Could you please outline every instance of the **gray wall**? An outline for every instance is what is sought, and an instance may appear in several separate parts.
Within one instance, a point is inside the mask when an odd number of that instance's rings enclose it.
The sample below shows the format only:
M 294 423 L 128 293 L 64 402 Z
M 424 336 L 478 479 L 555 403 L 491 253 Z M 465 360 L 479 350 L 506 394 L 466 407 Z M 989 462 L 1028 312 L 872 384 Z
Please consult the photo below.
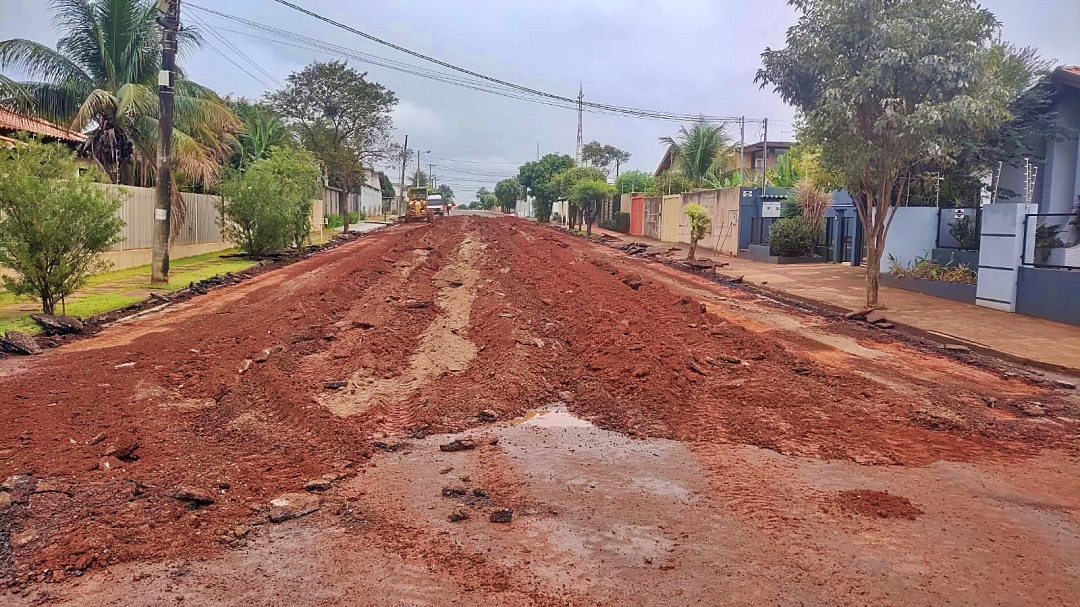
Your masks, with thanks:
M 1016 203 L 999 203 L 983 207 L 978 277 L 977 304 L 983 306 L 1010 312 L 1014 311 L 1016 293 L 1017 271 L 1022 262 L 1024 227 L 1025 205 Z
M 933 207 L 897 207 L 886 237 L 885 250 L 881 260 L 881 270 L 886 273 L 891 267 L 890 254 L 894 257 L 900 265 L 907 266 L 915 261 L 916 257 L 930 255 L 936 244 L 938 209 Z
M 1019 269 L 1015 312 L 1075 325 L 1080 325 L 1080 271 L 1025 267 L 1021 266 Z

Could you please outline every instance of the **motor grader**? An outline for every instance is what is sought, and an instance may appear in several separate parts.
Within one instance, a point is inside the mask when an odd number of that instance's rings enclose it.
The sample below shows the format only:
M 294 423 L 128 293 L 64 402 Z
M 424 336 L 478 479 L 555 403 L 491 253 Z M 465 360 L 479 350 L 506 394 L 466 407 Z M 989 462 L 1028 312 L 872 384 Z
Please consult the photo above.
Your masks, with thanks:
M 406 193 L 407 203 L 407 209 L 401 220 L 407 223 L 421 221 L 425 221 L 429 223 L 433 223 L 434 214 L 432 209 L 428 207 L 428 188 L 424 187 L 409 187 Z

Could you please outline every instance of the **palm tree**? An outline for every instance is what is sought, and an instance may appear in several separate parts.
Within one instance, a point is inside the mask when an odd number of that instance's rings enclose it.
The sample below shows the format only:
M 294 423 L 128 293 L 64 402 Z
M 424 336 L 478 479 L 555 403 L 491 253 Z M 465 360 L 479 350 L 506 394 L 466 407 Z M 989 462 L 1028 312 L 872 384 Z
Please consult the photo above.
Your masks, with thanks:
M 151 185 L 155 171 L 158 128 L 157 76 L 160 68 L 160 29 L 156 22 L 157 10 L 149 0 L 53 0 L 54 24 L 63 32 L 55 50 L 27 39 L 0 40 L 0 69 L 12 69 L 29 79 L 20 83 L 0 74 L 0 104 L 64 124 L 87 135 L 82 151 L 100 164 L 116 183 Z M 218 180 L 222 162 L 231 154 L 235 136 L 241 125 L 233 111 L 212 91 L 186 79 L 178 68 L 175 84 L 174 136 L 174 164 L 178 178 L 207 186 Z M 197 31 L 187 27 L 178 37 L 180 55 L 202 43 Z
M 672 159 L 671 170 L 679 172 L 689 179 L 695 188 L 729 179 L 736 171 L 736 147 L 722 127 L 710 123 L 700 118 L 692 124 L 689 130 L 684 125 L 674 138 L 666 136 L 660 138 L 660 142 L 668 147 Z
M 290 132 L 277 113 L 265 104 L 240 98 L 229 104 L 243 122 L 242 132 L 238 135 L 236 149 L 230 162 L 236 168 L 248 166 L 255 161 L 268 156 L 272 147 L 284 147 L 293 145 L 294 141 Z

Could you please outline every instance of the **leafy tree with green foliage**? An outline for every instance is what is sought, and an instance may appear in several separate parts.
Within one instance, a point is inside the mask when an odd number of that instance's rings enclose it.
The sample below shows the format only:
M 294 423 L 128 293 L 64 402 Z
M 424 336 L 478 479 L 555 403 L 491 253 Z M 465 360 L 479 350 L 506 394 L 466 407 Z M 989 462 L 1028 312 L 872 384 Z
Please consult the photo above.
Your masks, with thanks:
M 769 185 L 774 187 L 791 188 L 802 179 L 803 175 L 799 164 L 790 153 L 786 153 L 780 155 L 776 160 L 773 168 L 768 170 L 769 176 Z
M 688 217 L 690 225 L 690 245 L 687 259 L 695 260 L 697 244 L 705 235 L 711 222 L 711 218 L 704 207 L 696 203 L 692 203 L 684 206 L 684 212 Z
M 161 29 L 156 22 L 158 14 L 152 2 L 141 0 L 71 0 L 51 2 L 54 23 L 61 32 L 56 50 L 24 38 L 0 41 L 0 69 L 12 69 L 30 80 L 19 83 L 0 75 L 0 104 L 58 123 L 88 135 L 82 146 L 84 153 L 95 160 L 108 174 L 113 183 L 151 185 L 156 174 L 159 102 L 157 81 L 160 68 Z M 178 68 L 174 83 L 174 172 L 177 178 L 208 187 L 217 181 L 223 164 L 232 154 L 231 142 L 241 123 L 227 103 L 210 90 L 191 81 Z M 203 43 L 196 27 L 186 27 L 177 35 L 180 59 Z
M 610 145 L 601 144 L 597 141 L 593 141 L 584 145 L 581 150 L 581 160 L 584 165 L 594 167 L 602 171 L 606 177 L 610 175 L 613 166 L 618 170 L 619 165 L 628 162 L 631 156 L 630 153 Z
M 652 175 L 638 170 L 632 170 L 619 175 L 615 182 L 616 195 L 621 195 L 626 193 L 637 192 L 645 193 L 652 188 L 654 181 Z
M 222 196 L 223 230 L 227 238 L 248 255 L 261 256 L 279 252 L 291 244 L 299 249 L 307 240 L 310 230 L 310 216 L 312 200 L 318 195 L 320 173 L 313 156 L 305 150 L 286 148 L 273 148 L 269 156 L 254 163 L 245 171 L 234 175 L 219 186 L 219 192 Z
M 90 172 L 79 177 L 73 154 L 64 146 L 20 138 L 13 148 L 0 150 L 0 264 L 15 271 L 16 277 L 2 276 L 4 288 L 17 295 L 34 295 L 40 300 L 44 314 L 54 315 L 56 305 L 83 285 L 89 276 L 107 269 L 108 265 L 98 257 L 119 240 L 124 222 L 117 216 L 125 195 L 96 185 Z
M 482 187 L 477 190 L 476 195 L 476 201 L 481 201 L 485 195 L 491 193 L 486 187 Z
M 905 200 L 912 170 L 920 163 L 949 157 L 966 139 L 993 131 L 1014 117 L 1008 108 L 1018 95 L 1012 75 L 997 58 L 1001 56 L 1000 25 L 993 14 L 969 0 L 789 0 L 802 16 L 788 31 L 786 48 L 765 50 L 756 80 L 763 87 L 771 84 L 785 102 L 797 108 L 803 125 L 799 138 L 821 146 L 824 166 L 842 176 L 855 204 L 867 241 L 867 306 L 877 306 L 882 257 L 888 229 L 897 206 Z
M 552 192 L 556 200 L 565 200 L 569 201 L 568 226 L 572 230 L 581 225 L 583 208 L 572 199 L 571 194 L 576 184 L 583 181 L 607 181 L 604 174 L 599 168 L 588 166 L 573 166 L 556 175 L 552 182 Z
M 679 194 L 692 190 L 693 186 L 689 178 L 679 172 L 671 171 L 666 171 L 655 177 L 651 185 L 645 192 L 652 196 L 662 195 Z
M 349 67 L 342 61 L 321 62 L 315 61 L 300 71 L 289 74 L 284 88 L 267 94 L 266 99 L 292 129 L 301 145 L 312 152 L 326 171 L 329 185 L 351 192 L 359 192 L 366 182 L 366 166 L 390 158 L 397 150 L 390 141 L 392 122 L 391 113 L 398 101 L 393 91 L 380 84 L 367 80 L 367 75 Z M 347 197 L 343 196 L 341 214 L 346 211 Z
M 516 206 L 517 201 L 521 198 L 523 190 L 519 181 L 515 178 L 511 177 L 502 180 L 497 183 L 495 187 L 494 193 L 502 210 L 507 213 L 513 212 Z
M 539 160 L 526 163 L 519 168 L 518 180 L 526 190 L 534 196 L 534 215 L 537 222 L 547 224 L 550 220 L 552 204 L 558 197 L 559 192 L 554 182 L 555 178 L 558 174 L 575 166 L 573 159 L 567 155 L 547 154 Z
M 601 205 L 614 194 L 615 188 L 602 179 L 585 179 L 575 182 L 569 194 L 568 199 L 575 208 L 580 209 L 585 223 L 587 236 L 591 236 L 592 227 L 595 222 L 596 215 Z
M 686 177 L 694 188 L 701 187 L 706 181 L 721 180 L 737 171 L 737 158 L 735 145 L 722 126 L 712 124 L 700 118 L 690 125 L 689 129 L 684 125 L 675 137 L 661 137 L 659 141 L 667 147 L 672 157 L 671 171 L 680 173 Z
M 311 229 L 311 216 L 312 200 L 321 197 L 319 184 L 320 172 L 313 155 L 306 150 L 286 147 L 275 147 L 270 149 L 269 154 L 251 168 L 257 172 L 264 172 L 277 182 L 279 195 L 289 214 L 289 230 L 292 244 L 299 250 L 309 240 Z
M 445 184 L 440 184 L 437 189 L 442 196 L 443 200 L 447 202 L 453 202 L 454 193 L 451 187 Z
M 483 197 L 480 202 L 480 208 L 486 210 L 490 210 L 495 208 L 498 204 L 498 199 L 496 195 L 492 193 L 485 193 Z

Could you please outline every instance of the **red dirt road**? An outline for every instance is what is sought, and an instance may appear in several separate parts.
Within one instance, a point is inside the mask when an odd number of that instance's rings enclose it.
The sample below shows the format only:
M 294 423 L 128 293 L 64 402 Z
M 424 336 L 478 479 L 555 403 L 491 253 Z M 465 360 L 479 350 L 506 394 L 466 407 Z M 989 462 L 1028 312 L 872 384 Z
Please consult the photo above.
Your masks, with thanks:
M 1044 388 L 1002 364 L 973 365 L 921 349 L 876 329 L 800 311 L 524 221 L 456 215 L 428 225 L 397 226 L 29 359 L 0 359 L 0 477 L 8 479 L 0 503 L 0 596 L 9 604 L 148 605 L 184 600 L 197 605 L 761 605 L 1063 605 L 1080 597 L 1079 400 L 1073 391 Z M 301 493 L 316 511 L 282 523 L 280 495 Z M 459 435 L 474 438 L 477 449 L 446 453 L 438 448 Z M 492 511 L 513 508 L 510 524 L 488 522 Z

